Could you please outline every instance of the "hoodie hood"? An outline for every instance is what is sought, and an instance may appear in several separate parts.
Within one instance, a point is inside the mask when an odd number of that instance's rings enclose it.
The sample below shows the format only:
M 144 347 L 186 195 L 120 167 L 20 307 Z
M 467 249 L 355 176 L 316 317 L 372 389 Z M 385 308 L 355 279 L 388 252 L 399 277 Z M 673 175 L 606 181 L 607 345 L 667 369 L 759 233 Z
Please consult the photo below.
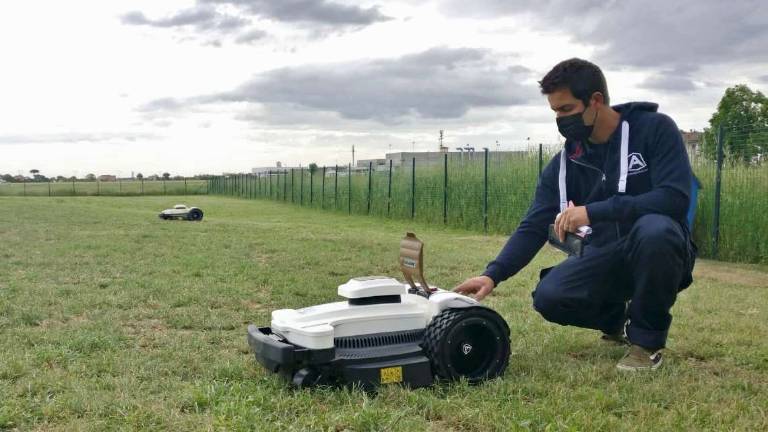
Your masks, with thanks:
M 650 102 L 631 102 L 629 103 L 621 104 L 612 106 L 613 109 L 621 114 L 622 119 L 628 118 L 630 116 L 634 113 L 639 112 L 658 112 L 658 104 Z

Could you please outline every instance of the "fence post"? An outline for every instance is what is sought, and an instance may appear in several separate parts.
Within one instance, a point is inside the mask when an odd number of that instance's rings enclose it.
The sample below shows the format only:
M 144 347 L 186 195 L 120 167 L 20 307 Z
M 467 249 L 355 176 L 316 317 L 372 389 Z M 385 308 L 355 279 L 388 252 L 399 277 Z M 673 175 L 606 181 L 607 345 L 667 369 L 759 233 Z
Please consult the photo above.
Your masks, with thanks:
M 387 204 L 387 215 L 389 218 L 390 214 L 391 201 L 392 185 L 392 177 L 393 161 L 391 158 L 389 161 L 388 183 Z
M 303 168 L 300 168 L 300 205 L 303 206 Z
M 72 181 L 72 186 L 73 196 L 77 195 L 76 194 L 75 187 L 75 178 L 73 178 Z
M 284 177 L 283 182 L 283 201 L 286 202 L 287 202 L 287 170 L 284 170 L 283 173 Z
M 348 166 L 348 214 L 351 214 L 351 209 L 352 189 L 352 183 L 351 174 L 352 176 L 351 167 L 351 162 Z
M 718 129 L 717 156 L 716 173 L 715 186 L 714 209 L 712 235 L 712 254 L 715 259 L 718 257 L 719 239 L 720 208 L 722 173 L 722 168 L 724 156 L 724 145 L 725 131 L 721 123 Z
M 539 177 L 541 176 L 543 164 L 543 147 L 542 143 L 539 143 L 538 154 L 538 173 Z
M 310 191 L 310 207 L 314 206 L 313 205 L 313 180 L 314 174 L 310 166 L 309 173 L 310 181 L 309 185 Z
M 164 195 L 167 195 L 166 185 L 166 181 L 167 180 L 163 179 L 163 187 Z
M 188 178 L 184 177 L 184 194 L 187 195 L 187 179 Z
M 414 219 L 415 217 L 415 189 L 416 185 L 415 176 L 415 157 L 413 157 L 412 160 L 412 169 L 411 200 L 411 218 Z
M 325 193 L 324 195 L 325 184 L 326 170 L 326 166 L 323 166 L 322 176 L 321 193 L 321 209 L 324 209 L 324 199 Z
M 338 166 L 336 163 L 335 168 L 335 177 L 334 196 L 334 210 L 338 210 Z
M 483 205 L 483 217 L 484 231 L 487 235 L 488 229 L 488 163 L 489 153 L 488 148 L 484 148 L 484 182 Z
M 49 179 L 48 184 L 48 193 L 49 197 L 52 196 L 51 191 L 51 182 Z
M 141 195 L 144 195 L 144 180 L 142 177 L 141 182 Z M 73 184 L 73 191 L 74 189 L 74 182 Z
M 121 196 L 122 194 L 122 188 L 121 181 L 118 177 L 119 193 Z
M 372 182 L 372 162 L 369 161 L 368 180 L 368 184 L 367 205 L 367 214 L 370 215 L 371 204 Z
M 448 152 L 444 156 L 444 188 L 443 199 L 444 203 L 443 208 L 443 218 L 444 224 L 447 224 L 448 199 Z
M 294 195 L 294 183 L 295 185 L 294 176 L 294 168 L 291 168 L 291 202 L 293 203 L 295 202 Z

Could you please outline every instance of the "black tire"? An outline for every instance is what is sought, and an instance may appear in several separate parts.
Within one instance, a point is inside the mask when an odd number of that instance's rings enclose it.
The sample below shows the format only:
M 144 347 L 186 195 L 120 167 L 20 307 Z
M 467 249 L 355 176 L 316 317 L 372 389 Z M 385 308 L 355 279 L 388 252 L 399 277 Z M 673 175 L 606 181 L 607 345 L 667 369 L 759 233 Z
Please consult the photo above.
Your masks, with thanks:
M 455 380 L 463 378 L 473 384 L 502 375 L 508 365 L 510 352 L 509 329 L 503 318 L 494 311 L 483 307 L 473 307 L 458 309 L 447 309 L 435 316 L 426 329 L 423 347 L 430 361 L 434 372 L 440 380 Z
M 190 211 L 187 215 L 187 220 L 192 221 L 201 221 L 203 218 L 203 213 L 200 209 L 195 209 Z
M 295 372 L 291 378 L 291 382 L 296 388 L 301 389 L 327 384 L 326 380 L 322 373 L 314 368 L 309 367 L 307 368 L 303 368 Z

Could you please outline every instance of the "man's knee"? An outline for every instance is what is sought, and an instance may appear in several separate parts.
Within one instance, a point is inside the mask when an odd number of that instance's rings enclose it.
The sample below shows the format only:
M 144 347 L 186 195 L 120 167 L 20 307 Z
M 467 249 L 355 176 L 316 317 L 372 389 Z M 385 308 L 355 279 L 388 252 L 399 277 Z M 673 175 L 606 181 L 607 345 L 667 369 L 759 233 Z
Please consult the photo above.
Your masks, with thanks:
M 546 320 L 559 323 L 565 320 L 563 309 L 563 303 L 565 299 L 560 291 L 560 284 L 553 277 L 544 277 L 538 284 L 535 291 L 532 293 L 533 299 L 533 308 L 543 316 Z
M 652 253 L 658 252 L 661 249 L 673 247 L 678 247 L 684 240 L 679 224 L 668 216 L 657 214 L 648 214 L 637 219 L 633 226 L 629 236 L 629 243 L 633 248 Z

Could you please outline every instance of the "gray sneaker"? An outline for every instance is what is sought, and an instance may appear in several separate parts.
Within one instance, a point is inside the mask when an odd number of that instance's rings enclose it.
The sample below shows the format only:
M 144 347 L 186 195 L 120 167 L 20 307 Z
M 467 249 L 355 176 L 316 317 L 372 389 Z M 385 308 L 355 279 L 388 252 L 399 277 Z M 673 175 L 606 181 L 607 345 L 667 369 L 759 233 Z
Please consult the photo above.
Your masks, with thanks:
M 620 360 L 616 366 L 617 369 L 621 371 L 628 371 L 633 372 L 638 371 L 655 370 L 661 366 L 662 362 L 662 355 L 661 350 L 648 350 L 640 346 L 631 344 L 625 356 Z

